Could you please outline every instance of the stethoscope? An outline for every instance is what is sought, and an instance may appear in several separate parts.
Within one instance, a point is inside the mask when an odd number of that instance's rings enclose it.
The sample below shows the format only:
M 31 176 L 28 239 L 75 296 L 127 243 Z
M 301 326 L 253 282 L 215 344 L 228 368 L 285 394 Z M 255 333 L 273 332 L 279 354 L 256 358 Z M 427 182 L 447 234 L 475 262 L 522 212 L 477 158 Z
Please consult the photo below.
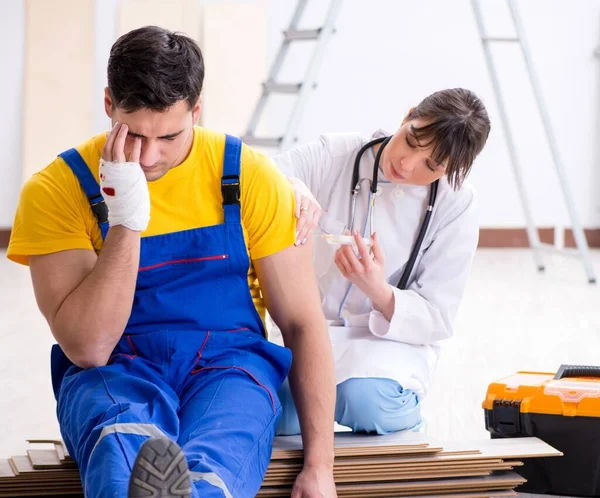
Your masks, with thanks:
M 358 152 L 355 159 L 351 186 L 350 223 L 350 231 L 353 232 L 356 212 L 356 206 L 358 195 L 364 182 L 369 182 L 368 206 L 367 213 L 361 236 L 366 237 L 367 223 L 371 234 L 374 232 L 374 220 L 375 198 L 378 194 L 378 177 L 380 161 L 384 149 L 393 136 L 388 136 L 375 139 L 365 144 Z M 429 225 L 437 195 L 439 180 L 437 180 L 430 185 L 429 200 L 425 215 L 416 240 L 404 270 L 396 287 L 404 291 L 407 287 L 408 281 L 413 269 Z M 374 164 L 372 179 L 365 178 L 359 179 L 359 172 L 360 162 L 364 153 L 371 147 L 381 143 L 381 146 L 377 152 Z M 338 315 L 341 319 L 342 310 L 352 286 L 350 283 L 340 305 Z

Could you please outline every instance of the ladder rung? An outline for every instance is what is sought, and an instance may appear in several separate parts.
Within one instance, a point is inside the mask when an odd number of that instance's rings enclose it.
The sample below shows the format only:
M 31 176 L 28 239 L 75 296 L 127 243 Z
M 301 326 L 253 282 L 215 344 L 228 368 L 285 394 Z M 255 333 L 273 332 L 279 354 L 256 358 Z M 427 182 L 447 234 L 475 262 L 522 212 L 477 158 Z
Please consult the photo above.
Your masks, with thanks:
M 484 36 L 483 41 L 488 42 L 518 42 L 520 38 L 514 37 L 485 37 Z
M 268 138 L 255 137 L 250 135 L 243 136 L 243 142 L 249 145 L 255 146 L 272 147 L 279 147 L 282 141 L 282 137 Z
M 270 82 L 263 83 L 263 85 L 265 92 L 284 93 L 294 94 L 299 92 L 301 88 L 302 84 L 300 83 L 286 84 Z
M 318 38 L 322 29 L 320 28 L 316 29 L 306 30 L 288 30 L 284 32 L 284 37 L 285 41 L 306 40 L 314 40 Z

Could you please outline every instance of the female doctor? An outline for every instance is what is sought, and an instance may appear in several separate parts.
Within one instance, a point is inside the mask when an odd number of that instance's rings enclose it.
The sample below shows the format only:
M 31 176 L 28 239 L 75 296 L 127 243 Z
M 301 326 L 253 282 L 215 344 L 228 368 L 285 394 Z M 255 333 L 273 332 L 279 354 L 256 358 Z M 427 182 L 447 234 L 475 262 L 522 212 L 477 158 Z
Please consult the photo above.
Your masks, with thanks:
M 274 158 L 274 162 L 291 181 L 296 191 L 298 224 L 298 244 L 304 243 L 314 229 L 315 264 L 325 316 L 328 320 L 336 367 L 337 387 L 336 422 L 355 431 L 383 434 L 417 427 L 421 423 L 420 402 L 429 390 L 442 341 L 453 335 L 452 324 L 462 296 L 478 240 L 478 222 L 472 187 L 465 181 L 474 160 L 484 147 L 490 130 L 490 123 L 485 107 L 476 95 L 465 89 L 450 89 L 434 93 L 410 110 L 397 131 L 391 136 L 380 130 L 369 136 L 354 134 L 324 135 L 317 141 L 286 152 Z M 283 410 L 278 429 L 280 435 L 300 434 L 300 428 L 289 388 L 286 383 L 280 393 Z

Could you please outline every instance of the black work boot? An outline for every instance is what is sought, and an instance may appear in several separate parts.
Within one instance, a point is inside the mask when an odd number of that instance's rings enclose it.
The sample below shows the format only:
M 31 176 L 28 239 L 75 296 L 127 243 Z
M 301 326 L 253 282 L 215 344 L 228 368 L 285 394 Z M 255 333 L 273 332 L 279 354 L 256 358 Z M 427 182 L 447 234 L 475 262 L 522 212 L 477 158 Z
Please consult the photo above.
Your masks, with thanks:
M 147 440 L 142 446 L 136 458 L 129 484 L 128 498 L 191 498 L 191 482 L 190 473 L 186 459 L 179 445 L 167 437 L 160 437 Z

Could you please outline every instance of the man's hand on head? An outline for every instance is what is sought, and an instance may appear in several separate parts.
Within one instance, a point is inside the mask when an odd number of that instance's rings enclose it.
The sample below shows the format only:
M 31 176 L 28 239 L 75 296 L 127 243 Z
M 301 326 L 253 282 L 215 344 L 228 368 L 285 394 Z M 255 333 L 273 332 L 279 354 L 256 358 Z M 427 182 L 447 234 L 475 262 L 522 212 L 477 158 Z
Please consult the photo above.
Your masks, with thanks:
M 150 217 L 150 199 L 147 181 L 139 163 L 141 151 L 141 139 L 136 137 L 131 151 L 126 158 L 125 145 L 128 132 L 127 124 L 116 123 L 109 135 L 103 149 L 99 172 L 101 190 L 108 208 L 110 226 L 121 225 L 133 231 L 143 232 L 147 227 Z

